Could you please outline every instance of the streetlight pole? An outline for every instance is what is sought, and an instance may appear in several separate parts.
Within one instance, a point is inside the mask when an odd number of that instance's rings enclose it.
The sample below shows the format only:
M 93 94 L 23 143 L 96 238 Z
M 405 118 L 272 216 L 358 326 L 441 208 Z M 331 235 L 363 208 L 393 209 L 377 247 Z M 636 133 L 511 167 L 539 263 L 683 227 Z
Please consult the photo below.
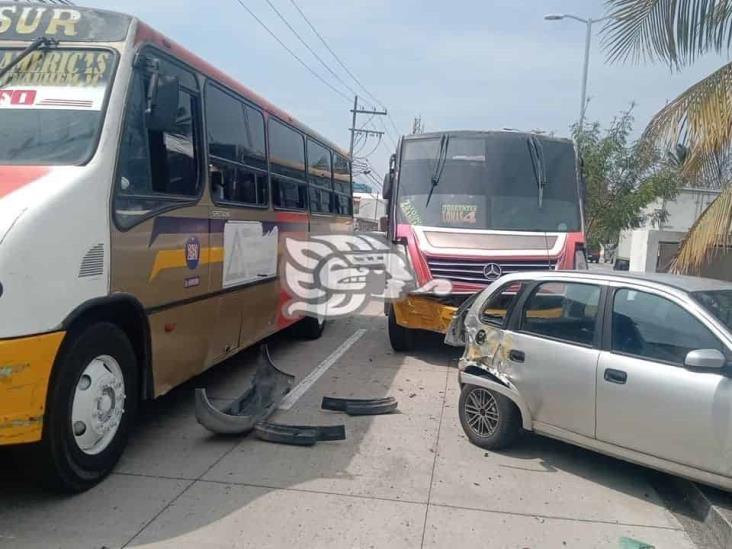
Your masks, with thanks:
M 585 50 L 583 66 L 583 70 L 581 92 L 581 100 L 579 120 L 579 129 L 582 130 L 583 128 L 587 102 L 587 89 L 589 62 L 592 33 L 592 27 L 594 23 L 598 23 L 611 18 L 608 16 L 597 19 L 588 18 L 586 19 L 570 14 L 547 14 L 544 19 L 550 21 L 556 21 L 566 19 L 572 19 L 580 22 L 586 25 Z

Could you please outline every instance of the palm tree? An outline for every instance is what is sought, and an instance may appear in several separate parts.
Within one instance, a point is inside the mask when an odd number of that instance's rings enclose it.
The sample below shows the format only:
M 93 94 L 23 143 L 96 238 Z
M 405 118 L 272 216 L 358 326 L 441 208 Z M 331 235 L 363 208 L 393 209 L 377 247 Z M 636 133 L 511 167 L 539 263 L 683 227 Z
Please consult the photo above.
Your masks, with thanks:
M 674 271 L 682 273 L 698 273 L 716 251 L 729 245 L 732 226 L 732 174 L 728 168 L 732 147 L 732 63 L 727 63 L 685 91 L 655 115 L 644 132 L 642 139 L 678 153 L 677 143 L 683 145 L 682 175 L 686 180 L 723 189 L 721 194 L 707 209 L 691 228 L 682 244 L 673 266 Z M 729 53 L 732 42 L 732 0 L 608 0 L 610 18 L 603 29 L 603 41 L 611 61 L 652 61 L 668 63 L 674 70 L 680 70 L 694 62 L 699 56 L 709 53 Z

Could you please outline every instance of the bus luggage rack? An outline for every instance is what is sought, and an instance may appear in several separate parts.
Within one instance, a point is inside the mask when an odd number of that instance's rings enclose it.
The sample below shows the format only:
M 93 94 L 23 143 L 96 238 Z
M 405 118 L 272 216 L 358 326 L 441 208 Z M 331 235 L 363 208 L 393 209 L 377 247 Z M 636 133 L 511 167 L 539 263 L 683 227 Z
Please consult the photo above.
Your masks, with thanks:
M 539 260 L 535 259 L 527 260 L 503 260 L 491 261 L 484 259 L 451 259 L 427 258 L 427 263 L 434 279 L 445 279 L 455 282 L 464 282 L 482 284 L 488 284 L 504 274 L 520 272 L 556 270 L 557 264 L 557 259 Z

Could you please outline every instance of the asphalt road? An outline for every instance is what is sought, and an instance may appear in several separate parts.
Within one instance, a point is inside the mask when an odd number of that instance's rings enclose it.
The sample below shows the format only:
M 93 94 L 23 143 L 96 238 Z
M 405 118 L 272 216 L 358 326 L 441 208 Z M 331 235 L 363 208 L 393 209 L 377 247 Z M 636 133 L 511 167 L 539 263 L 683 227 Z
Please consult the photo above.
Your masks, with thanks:
M 331 322 L 320 341 L 298 341 L 283 333 L 271 340 L 272 355 L 279 366 L 301 379 L 320 366 L 323 373 L 289 410 L 279 411 L 273 419 L 281 423 L 346 425 L 348 439 L 305 448 L 276 445 L 249 438 L 215 438 L 195 422 L 191 389 L 203 385 L 221 402 L 239 396 L 252 372 L 257 352 L 247 351 L 145 407 L 130 445 L 114 474 L 94 490 L 75 497 L 52 496 L 29 486 L 21 468 L 9 466 L 4 457 L 0 482 L 0 547 L 338 547 L 581 547 L 620 547 L 626 537 L 660 548 L 693 548 L 691 540 L 650 485 L 647 470 L 541 437 L 525 435 L 513 449 L 492 454 L 471 445 L 463 434 L 457 418 L 458 391 L 455 364 L 459 352 L 441 345 L 439 338 L 425 337 L 411 356 L 393 354 L 389 346 L 385 320 L 376 306 L 371 314 Z M 365 397 L 397 396 L 400 413 L 387 416 L 353 418 L 318 409 L 322 395 Z M 320 365 L 350 338 L 358 340 L 326 370 Z

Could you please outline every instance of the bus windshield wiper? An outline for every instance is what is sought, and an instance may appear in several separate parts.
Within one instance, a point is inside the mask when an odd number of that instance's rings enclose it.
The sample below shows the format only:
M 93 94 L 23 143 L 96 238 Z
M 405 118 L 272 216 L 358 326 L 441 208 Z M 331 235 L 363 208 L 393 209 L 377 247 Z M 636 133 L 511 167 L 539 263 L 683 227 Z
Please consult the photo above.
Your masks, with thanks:
M 543 147 L 537 138 L 532 136 L 527 139 L 527 143 L 530 159 L 531 157 L 533 171 L 538 190 L 538 204 L 539 208 L 542 208 L 544 191 L 547 183 L 543 151 Z
M 431 179 L 431 187 L 426 201 L 425 208 L 428 207 L 435 188 L 439 183 L 441 177 L 447 160 L 447 155 L 450 136 L 444 133 L 440 142 L 440 148 L 434 170 Z
M 35 51 L 42 48 L 44 49 L 58 46 L 58 41 L 54 39 L 45 37 L 39 37 L 35 39 L 11 61 L 10 61 L 6 67 L 0 69 L 0 87 L 3 87 L 2 79 L 21 62 L 28 56 Z

